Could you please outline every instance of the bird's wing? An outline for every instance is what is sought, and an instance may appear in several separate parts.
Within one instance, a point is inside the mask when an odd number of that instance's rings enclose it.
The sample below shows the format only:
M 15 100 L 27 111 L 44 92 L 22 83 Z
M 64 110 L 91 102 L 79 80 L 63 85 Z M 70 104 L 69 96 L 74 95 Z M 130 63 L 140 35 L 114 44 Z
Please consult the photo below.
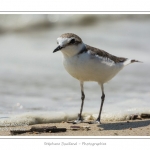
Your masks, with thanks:
M 119 57 L 112 55 L 105 51 L 91 46 L 87 45 L 85 45 L 86 49 L 87 50 L 83 50 L 86 51 L 90 50 L 91 51 L 93 55 L 97 55 L 101 57 L 103 57 L 107 59 L 109 59 L 115 62 L 116 63 L 122 63 L 126 61 L 127 59 L 128 58 L 120 57 Z

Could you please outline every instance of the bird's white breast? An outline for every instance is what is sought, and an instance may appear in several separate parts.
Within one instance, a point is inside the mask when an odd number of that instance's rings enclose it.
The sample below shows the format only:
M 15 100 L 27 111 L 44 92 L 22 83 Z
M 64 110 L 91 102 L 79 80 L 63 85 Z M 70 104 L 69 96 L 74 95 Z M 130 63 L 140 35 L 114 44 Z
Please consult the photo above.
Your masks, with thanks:
M 101 57 L 97 55 L 93 55 L 90 50 L 87 52 L 85 52 L 81 54 L 72 56 L 73 57 L 65 57 L 64 55 L 63 62 L 64 66 L 68 73 L 74 77 L 75 78 L 81 81 L 96 81 L 102 83 L 104 83 L 108 81 L 114 77 L 124 66 L 123 63 L 115 63 L 111 60 L 103 57 Z

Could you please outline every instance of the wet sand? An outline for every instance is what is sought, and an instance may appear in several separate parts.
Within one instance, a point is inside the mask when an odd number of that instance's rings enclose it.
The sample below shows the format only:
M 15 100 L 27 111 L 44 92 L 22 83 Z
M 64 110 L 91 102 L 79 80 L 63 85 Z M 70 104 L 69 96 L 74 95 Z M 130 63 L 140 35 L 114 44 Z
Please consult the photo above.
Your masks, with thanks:
M 144 120 L 139 120 L 121 121 L 102 122 L 102 124 L 100 125 L 84 123 L 82 123 L 74 125 L 71 123 L 64 122 L 60 123 L 53 123 L 43 124 L 31 125 L 24 127 L 23 126 L 17 127 L 0 127 L 0 136 L 12 136 L 12 135 L 10 132 L 10 130 L 27 130 L 31 129 L 32 126 L 36 127 L 51 126 L 55 126 L 58 128 L 65 128 L 67 129 L 66 132 L 59 132 L 55 133 L 47 132 L 28 132 L 21 134 L 13 135 L 14 136 L 56 136 L 150 136 L 150 119 L 142 119 Z M 72 130 L 70 127 L 73 126 L 79 126 L 81 127 L 80 129 L 76 130 Z M 90 127 L 90 130 L 84 129 L 82 127 L 86 127 Z

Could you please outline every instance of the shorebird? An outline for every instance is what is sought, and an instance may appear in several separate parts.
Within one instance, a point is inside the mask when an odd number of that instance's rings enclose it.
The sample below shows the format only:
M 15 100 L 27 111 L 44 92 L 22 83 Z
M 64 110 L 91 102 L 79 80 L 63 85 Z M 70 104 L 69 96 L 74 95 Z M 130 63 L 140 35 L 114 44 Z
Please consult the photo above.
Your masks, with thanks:
M 80 113 L 78 114 L 78 118 L 73 122 L 75 123 L 79 123 L 83 121 L 82 117 L 82 113 L 84 102 L 85 96 L 84 91 L 84 87 L 83 85 L 85 81 L 93 81 L 98 82 L 101 88 L 102 94 L 101 99 L 101 103 L 98 117 L 97 118 L 93 123 L 100 123 L 101 118 L 101 114 L 105 98 L 104 89 L 104 83 L 105 83 L 110 80 L 121 70 L 127 65 L 135 62 L 139 62 L 138 60 L 125 58 L 123 57 L 119 57 L 112 55 L 105 51 L 88 45 L 84 43 L 80 37 L 75 34 L 71 33 L 66 33 L 61 35 L 61 36 L 57 38 L 57 42 L 58 46 L 53 52 L 61 51 L 63 55 L 63 64 L 67 72 L 72 76 L 80 81 L 81 93 L 81 100 L 82 100 L 81 104 Z

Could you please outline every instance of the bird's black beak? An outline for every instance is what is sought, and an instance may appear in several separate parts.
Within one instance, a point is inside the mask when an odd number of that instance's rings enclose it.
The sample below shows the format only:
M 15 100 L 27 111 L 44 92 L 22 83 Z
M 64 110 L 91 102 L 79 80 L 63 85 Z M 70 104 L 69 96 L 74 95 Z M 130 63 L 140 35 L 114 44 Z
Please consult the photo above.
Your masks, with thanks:
M 62 49 L 63 47 L 59 45 L 53 52 L 54 53 Z

